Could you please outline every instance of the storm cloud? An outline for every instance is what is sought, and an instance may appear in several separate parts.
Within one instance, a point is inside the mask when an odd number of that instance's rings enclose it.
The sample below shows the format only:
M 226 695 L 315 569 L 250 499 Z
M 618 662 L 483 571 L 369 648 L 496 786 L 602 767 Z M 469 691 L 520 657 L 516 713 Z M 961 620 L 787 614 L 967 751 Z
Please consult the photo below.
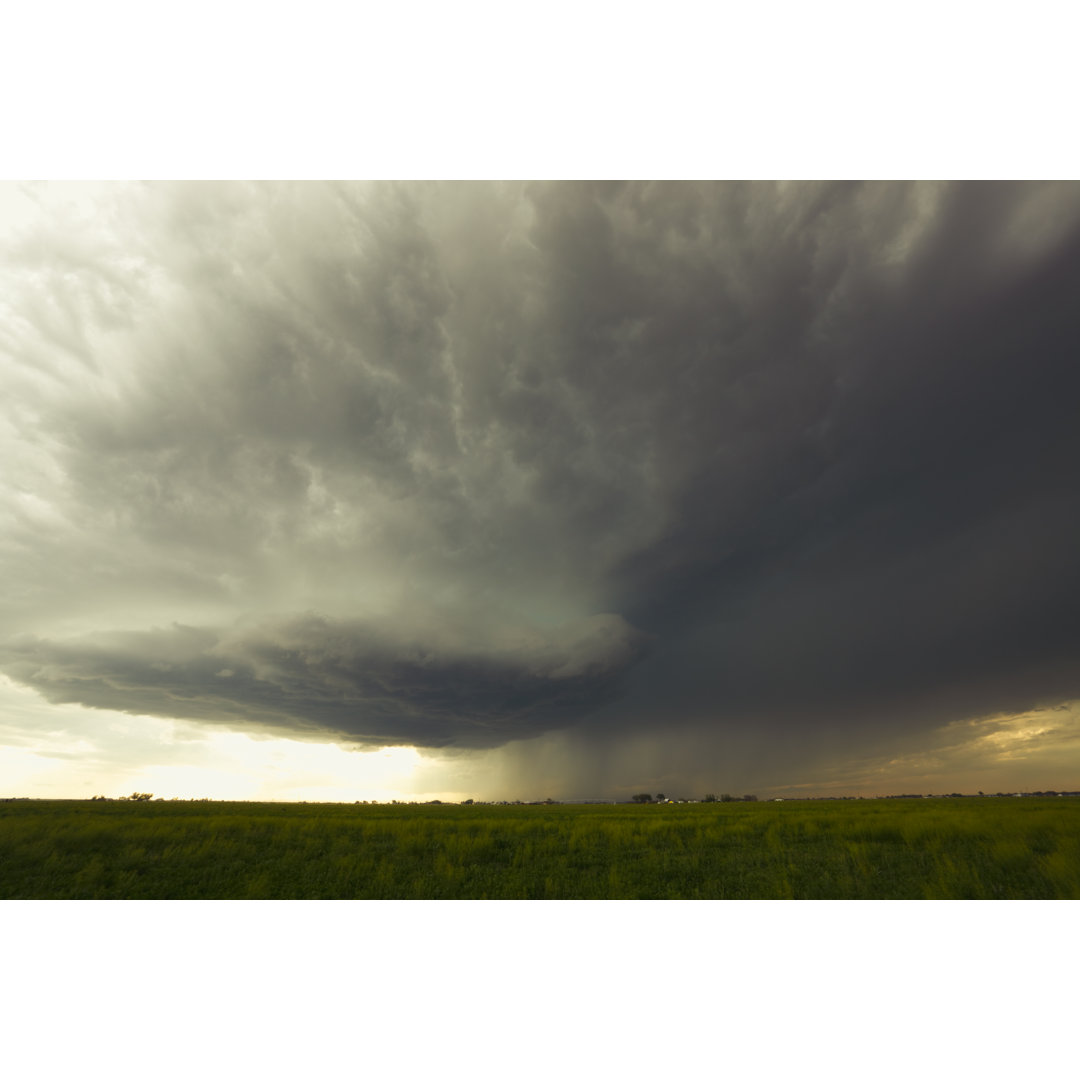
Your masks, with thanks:
M 1080 385 L 1080 188 L 1075 184 L 483 183 L 479 184 L 109 184 L 81 202 L 31 186 L 7 194 L 23 208 L 0 251 L 2 505 L 0 669 L 54 701 L 377 745 L 476 750 L 565 730 L 587 773 L 631 743 L 687 761 L 756 760 L 758 776 L 843 745 L 873 747 L 972 719 L 1080 698 L 1080 502 L 1076 490 Z
M 382 624 L 366 625 L 311 615 L 236 626 L 226 633 L 177 625 L 166 630 L 98 634 L 60 643 L 35 639 L 14 641 L 6 656 L 7 673 L 52 701 L 151 715 L 227 722 L 235 728 L 276 728 L 283 733 L 347 737 L 358 744 L 484 747 L 563 726 L 610 698 L 619 675 L 642 651 L 643 639 L 616 616 L 597 616 L 545 634 L 531 628 L 503 627 L 500 636 L 478 641 L 467 627 L 420 627 L 417 634 L 402 636 Z

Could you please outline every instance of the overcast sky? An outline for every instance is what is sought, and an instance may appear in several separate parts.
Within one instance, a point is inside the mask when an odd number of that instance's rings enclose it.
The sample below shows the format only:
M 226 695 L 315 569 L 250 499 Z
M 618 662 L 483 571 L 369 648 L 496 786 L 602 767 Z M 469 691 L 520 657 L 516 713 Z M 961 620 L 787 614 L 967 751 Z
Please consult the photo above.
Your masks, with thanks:
M 0 673 L 1 784 L 11 794 L 81 796 L 155 783 L 157 794 L 250 797 L 623 797 L 635 791 L 848 793 L 1080 788 L 1080 496 L 1075 475 L 1080 456 L 1080 185 L 1064 183 L 886 184 L 151 184 L 0 186 Z

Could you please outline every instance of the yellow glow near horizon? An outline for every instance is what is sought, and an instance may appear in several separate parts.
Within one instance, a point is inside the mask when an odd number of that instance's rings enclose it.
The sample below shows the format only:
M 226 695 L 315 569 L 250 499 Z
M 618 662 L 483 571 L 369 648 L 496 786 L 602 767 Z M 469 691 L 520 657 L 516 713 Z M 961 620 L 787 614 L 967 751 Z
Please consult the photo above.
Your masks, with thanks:
M 900 791 L 943 793 L 956 790 L 966 793 L 1023 790 L 1076 790 L 1080 773 L 1080 703 L 1069 701 L 1053 707 L 953 721 L 924 736 L 922 744 L 889 756 L 838 761 L 820 781 L 791 785 L 792 792 L 874 795 Z
M 413 747 L 398 746 L 356 751 L 335 744 L 253 735 L 191 723 L 46 702 L 35 692 L 0 676 L 0 795 L 42 798 L 87 798 L 98 793 L 113 797 L 144 790 L 165 798 L 205 798 L 271 801 L 454 800 L 475 794 L 450 790 L 449 772 Z
M 159 765 L 142 770 L 148 784 L 155 784 L 163 795 L 185 797 L 186 791 L 192 791 L 191 797 L 230 798 L 261 800 L 301 800 L 338 801 L 407 799 L 420 797 L 411 788 L 421 756 L 415 748 L 397 746 L 368 751 L 349 751 L 337 745 L 281 739 L 254 738 L 235 732 L 211 732 L 205 740 L 207 756 L 215 763 L 207 767 Z
M 81 761 L 53 757 L 49 747 L 6 747 L 0 781 L 5 794 L 44 798 L 81 798 L 100 793 L 112 797 L 148 790 L 157 797 L 266 801 L 418 801 L 436 798 L 454 800 L 468 796 L 451 790 L 420 791 L 416 784 L 418 768 L 432 769 L 415 748 L 398 746 L 368 751 L 350 751 L 333 744 L 304 743 L 286 739 L 255 739 L 239 733 L 212 732 L 196 744 L 199 760 L 175 764 L 165 761 L 129 766 L 119 762 Z

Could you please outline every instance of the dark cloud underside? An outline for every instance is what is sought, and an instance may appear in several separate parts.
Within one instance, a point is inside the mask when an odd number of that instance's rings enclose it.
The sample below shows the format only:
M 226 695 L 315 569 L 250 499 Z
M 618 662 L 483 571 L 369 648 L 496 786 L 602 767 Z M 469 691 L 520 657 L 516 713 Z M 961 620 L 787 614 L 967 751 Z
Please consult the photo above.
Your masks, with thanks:
M 349 623 L 310 616 L 235 626 L 225 633 L 183 626 L 149 632 L 100 634 L 58 643 L 31 638 L 15 641 L 6 654 L 6 671 L 50 700 L 158 716 L 220 721 L 251 730 L 261 727 L 378 745 L 487 747 L 567 725 L 611 698 L 621 672 L 638 658 L 645 642 L 617 617 L 596 617 L 549 635 L 509 629 L 497 639 L 468 643 L 466 628 L 449 626 L 442 635 L 393 636 L 380 624 Z
M 2 409 L 11 457 L 1 560 L 10 589 L 2 668 L 54 700 L 214 721 L 328 733 L 361 742 L 480 748 L 577 724 L 585 744 L 630 731 L 663 733 L 674 718 L 714 740 L 796 741 L 824 728 L 892 732 L 1080 695 L 1080 503 L 1075 490 L 1080 390 L 1080 187 L 1072 184 L 927 184 L 153 185 L 108 193 L 93 217 L 28 226 L 4 254 L 3 350 L 14 388 Z

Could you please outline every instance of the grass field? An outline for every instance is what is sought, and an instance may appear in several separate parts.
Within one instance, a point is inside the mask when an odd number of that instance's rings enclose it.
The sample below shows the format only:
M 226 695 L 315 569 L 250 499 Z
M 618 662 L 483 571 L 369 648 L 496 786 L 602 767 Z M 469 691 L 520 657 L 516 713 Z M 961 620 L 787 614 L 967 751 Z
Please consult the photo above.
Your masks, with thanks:
M 645 805 L 490 806 L 34 801 L 0 802 L 0 899 L 1076 899 L 1080 898 L 1080 798 L 971 799 Z

